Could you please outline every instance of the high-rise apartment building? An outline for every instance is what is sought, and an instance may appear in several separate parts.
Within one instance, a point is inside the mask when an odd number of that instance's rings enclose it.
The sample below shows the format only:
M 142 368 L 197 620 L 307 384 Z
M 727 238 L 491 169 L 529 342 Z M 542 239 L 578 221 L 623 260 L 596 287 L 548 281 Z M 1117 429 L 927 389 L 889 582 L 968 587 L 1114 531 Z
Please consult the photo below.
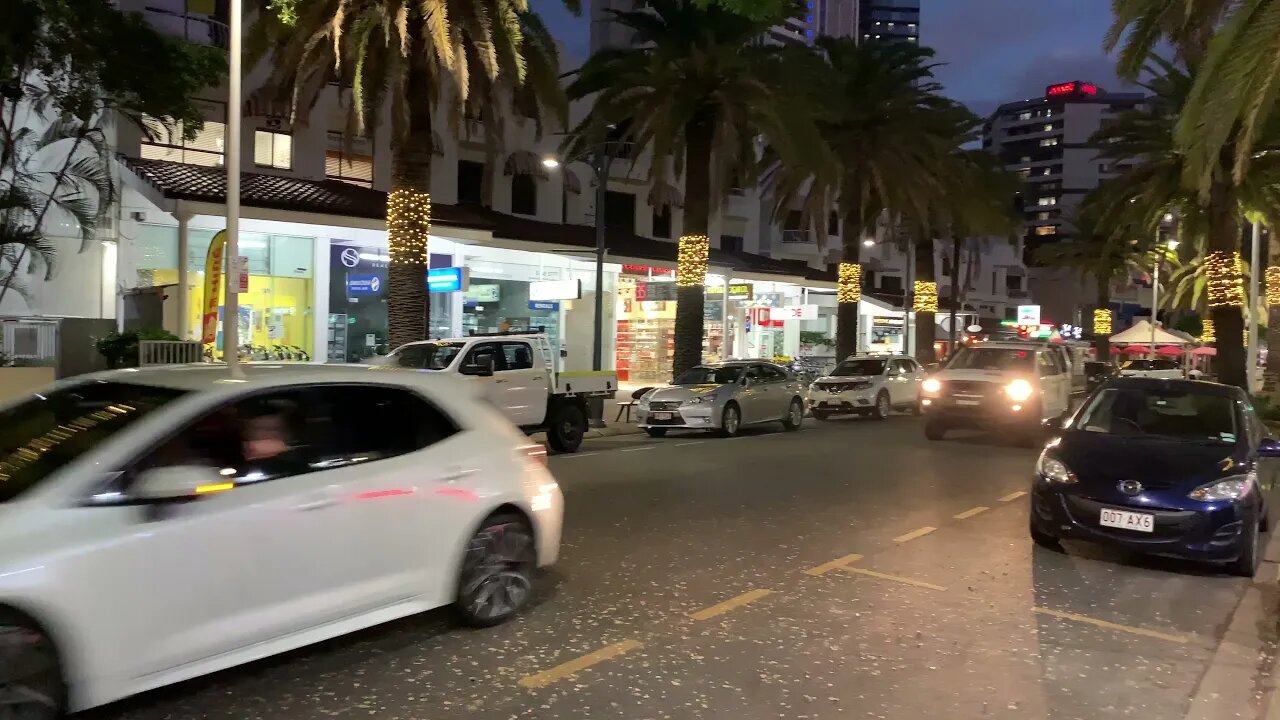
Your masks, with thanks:
M 984 128 L 984 147 L 998 155 L 1007 169 L 1021 177 L 1024 183 L 1020 197 L 1027 262 L 1033 265 L 1038 248 L 1046 244 L 1070 239 L 1073 234 L 1072 215 L 1083 196 L 1108 177 L 1127 168 L 1113 165 L 1099 157 L 1099 147 L 1090 141 L 1093 134 L 1120 113 L 1138 107 L 1144 100 L 1142 93 L 1110 93 L 1091 82 L 1071 81 L 1047 86 L 1044 96 L 1002 104 L 988 119 Z M 1040 292 L 1041 299 L 1054 305 L 1045 312 L 1061 322 L 1073 322 L 1072 316 L 1089 297 L 1082 297 L 1078 282 L 1062 282 L 1062 292 Z M 1045 284 L 1053 283 L 1053 272 L 1044 271 Z
M 765 42 L 780 44 L 811 44 L 818 36 L 854 36 L 858 27 L 858 5 L 861 0 L 805 0 L 805 6 L 802 12 L 770 28 L 761 39 Z M 593 52 L 603 47 L 614 47 L 625 46 L 631 43 L 630 30 L 611 21 L 609 10 L 628 10 L 644 6 L 644 0 L 592 0 L 591 48 Z M 916 12 L 918 16 L 918 0 Z
M 915 42 L 919 42 L 920 12 L 920 0 L 858 0 L 857 27 L 863 41 L 894 39 Z

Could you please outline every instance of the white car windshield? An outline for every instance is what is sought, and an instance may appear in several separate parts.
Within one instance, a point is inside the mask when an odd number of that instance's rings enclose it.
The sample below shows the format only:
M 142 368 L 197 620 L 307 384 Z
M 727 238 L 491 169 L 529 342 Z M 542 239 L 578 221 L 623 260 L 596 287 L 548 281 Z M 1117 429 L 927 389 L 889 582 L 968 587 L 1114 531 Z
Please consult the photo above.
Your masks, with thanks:
M 965 347 L 960 350 L 945 368 L 949 370 L 993 370 L 997 371 L 1012 370 L 1029 370 L 1034 367 L 1035 351 L 1031 348 L 1025 349 L 979 347 Z
M 873 376 L 883 374 L 888 360 L 881 358 L 866 358 L 842 361 L 832 372 L 831 376 Z
M 446 369 L 466 345 L 462 342 L 428 342 L 403 346 L 392 353 L 387 357 L 394 366 L 419 369 L 438 370 Z
M 1105 389 L 1098 393 L 1077 421 L 1075 429 L 1087 432 L 1138 437 L 1155 437 L 1202 442 L 1220 442 L 1234 444 L 1238 436 L 1237 421 L 1234 399 L 1225 395 L 1192 390 L 1123 387 Z
M 28 400 L 0 411 L 0 503 L 6 502 L 27 491 L 54 472 L 166 404 L 184 395 L 184 391 L 140 385 L 100 381 L 80 384 L 30 396 Z
M 745 366 L 708 367 L 700 366 L 689 369 L 676 378 L 672 384 L 679 385 L 729 384 L 738 382 L 745 370 Z

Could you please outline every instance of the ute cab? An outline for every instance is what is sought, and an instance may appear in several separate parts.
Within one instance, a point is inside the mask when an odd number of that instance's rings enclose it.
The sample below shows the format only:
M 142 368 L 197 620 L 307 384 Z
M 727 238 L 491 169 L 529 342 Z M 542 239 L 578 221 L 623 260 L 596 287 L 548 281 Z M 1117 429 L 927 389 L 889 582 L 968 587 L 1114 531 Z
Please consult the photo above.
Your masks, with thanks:
M 1021 342 L 986 342 L 962 348 L 942 369 L 921 384 L 921 406 L 926 415 L 926 436 L 931 440 L 941 440 L 950 429 L 992 430 L 1013 429 L 1033 436 L 1040 432 L 1044 421 L 1061 415 L 1069 409 L 1071 386 L 1070 370 L 1062 361 L 1061 354 L 1044 344 Z

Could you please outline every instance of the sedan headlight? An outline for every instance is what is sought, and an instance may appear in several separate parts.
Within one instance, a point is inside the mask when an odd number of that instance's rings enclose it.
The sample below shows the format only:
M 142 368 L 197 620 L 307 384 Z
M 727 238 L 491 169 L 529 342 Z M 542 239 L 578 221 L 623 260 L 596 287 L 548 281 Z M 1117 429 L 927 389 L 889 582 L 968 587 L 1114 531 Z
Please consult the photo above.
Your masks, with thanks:
M 1256 482 L 1256 473 L 1229 477 L 1198 488 L 1191 492 L 1189 497 L 1197 501 L 1212 502 L 1241 499 L 1247 496 Z
M 1076 484 L 1078 480 L 1074 473 L 1059 459 L 1053 455 L 1046 449 L 1039 457 L 1036 468 L 1038 475 L 1050 481 L 1063 484 Z
M 1032 395 L 1034 390 L 1031 384 L 1027 381 L 1023 379 L 1016 379 L 1004 387 L 1005 392 L 1010 398 L 1016 402 L 1022 402 L 1028 400 Z
M 937 378 L 927 378 L 922 383 L 921 388 L 925 393 L 934 394 L 940 393 L 942 388 L 942 384 Z
M 687 399 L 681 404 L 685 405 L 698 405 L 712 402 L 713 398 L 709 395 L 701 395 L 703 396 L 698 396 Z

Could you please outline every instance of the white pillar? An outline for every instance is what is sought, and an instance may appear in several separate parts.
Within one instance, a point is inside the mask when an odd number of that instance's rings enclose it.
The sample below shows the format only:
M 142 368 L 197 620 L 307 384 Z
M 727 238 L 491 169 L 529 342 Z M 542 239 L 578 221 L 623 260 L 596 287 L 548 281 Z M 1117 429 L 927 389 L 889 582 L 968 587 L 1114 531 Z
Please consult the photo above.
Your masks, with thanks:
M 182 340 L 190 339 L 189 304 L 190 295 L 189 290 L 189 222 L 192 214 L 184 209 L 180 209 L 176 212 L 178 223 L 178 241 L 177 258 L 178 286 L 176 302 L 177 307 L 178 327 L 177 336 Z
M 242 24 L 243 0 L 230 0 L 229 15 L 230 32 L 226 158 L 227 187 L 226 194 L 226 225 L 227 237 L 225 258 L 226 286 L 223 319 L 223 356 L 234 375 L 238 374 L 238 351 L 240 343 L 238 329 L 238 281 L 230 271 L 236 264 L 239 252 L 238 241 L 240 202 L 240 174 L 242 94 Z

